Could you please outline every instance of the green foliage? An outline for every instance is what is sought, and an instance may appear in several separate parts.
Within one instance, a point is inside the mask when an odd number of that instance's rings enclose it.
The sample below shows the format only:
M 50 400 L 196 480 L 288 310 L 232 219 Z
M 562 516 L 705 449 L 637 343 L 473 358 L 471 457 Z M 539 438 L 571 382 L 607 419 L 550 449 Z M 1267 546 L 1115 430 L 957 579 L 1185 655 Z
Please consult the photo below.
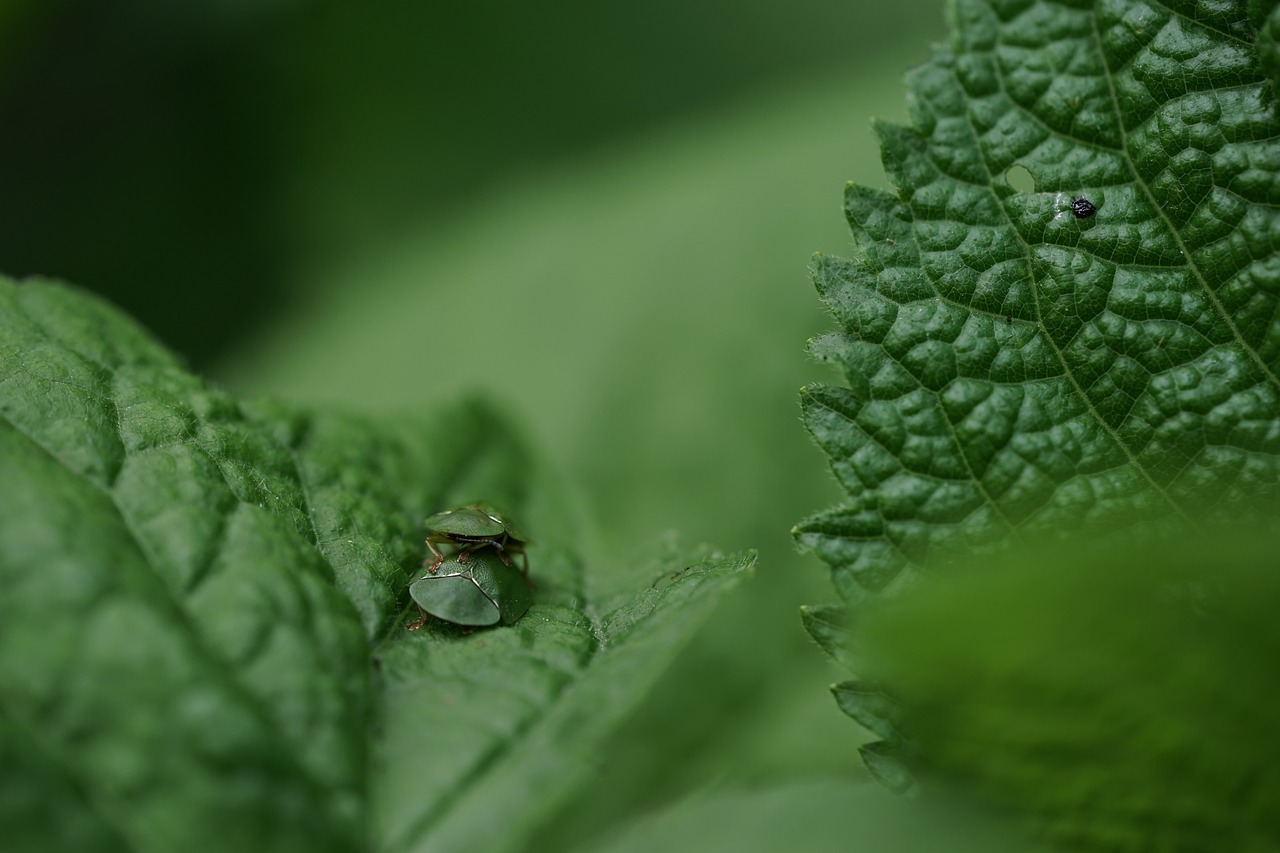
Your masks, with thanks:
M 993 566 L 974 566 L 868 614 L 858 633 L 868 675 L 892 684 L 906 710 L 906 725 L 915 741 L 914 769 L 928 779 L 946 781 L 1019 817 L 1036 835 L 1063 850 L 1273 850 L 1280 846 L 1280 770 L 1275 761 L 1280 743 L 1273 720 L 1280 684 L 1273 652 L 1279 646 L 1277 542 L 1234 531 L 1226 535 L 1124 547 L 1072 546 L 1017 552 Z
M 951 45 L 909 77 L 913 126 L 877 126 L 894 194 L 849 186 L 845 208 L 858 250 L 852 261 L 819 256 L 813 280 L 840 329 L 811 343 L 812 355 L 841 369 L 845 387 L 811 386 L 801 394 L 806 426 L 827 454 L 848 499 L 796 527 L 797 539 L 829 563 L 844 605 L 806 610 L 805 625 L 826 651 L 861 677 L 832 687 L 841 710 L 883 740 L 861 747 L 870 771 L 895 790 L 915 790 L 917 777 L 952 785 L 1019 818 L 1041 840 L 1068 850 L 1272 849 L 1280 840 L 1273 807 L 1280 785 L 1269 759 L 1278 747 L 1266 713 L 1280 689 L 1263 650 L 1274 648 L 1275 544 L 1246 548 L 1221 539 L 1166 540 L 1244 517 L 1274 529 L 1280 484 L 1280 168 L 1275 4 L 1199 4 L 1109 0 L 1071 5 L 953 0 Z M 961 574 L 1009 547 L 1074 536 L 1126 543 L 1126 550 L 1019 551 L 996 576 L 934 588 L 925 576 Z M 1072 214 L 1077 195 L 1097 206 L 1093 216 Z
M 1082 528 L 1183 525 L 1234 516 L 1258 500 L 1280 496 L 1280 254 L 1280 146 L 1273 87 L 1260 71 L 1243 8 L 1108 2 L 1074 8 L 1045 3 L 1005 4 L 956 0 L 953 45 L 911 76 L 913 127 L 879 125 L 884 159 L 897 195 L 849 186 L 845 208 L 860 254 L 852 261 L 818 257 L 813 280 L 841 329 L 812 343 L 813 355 L 841 368 L 849 387 L 813 386 L 802 395 L 805 424 L 828 454 L 848 501 L 799 525 L 798 540 L 831 563 L 840 592 L 850 600 L 906 583 L 925 562 L 1003 542 Z M 1032 172 L 1037 192 L 1016 193 L 1002 176 L 1016 165 Z M 1076 219 L 1068 207 L 1077 193 L 1099 206 L 1093 218 Z
M 492 412 L 477 403 L 441 407 L 424 416 L 381 421 L 236 400 L 193 376 L 131 322 L 97 301 L 57 283 L 0 281 L 0 694 L 0 817 L 8 849 L 151 850 L 202 849 L 303 850 L 512 848 L 582 782 L 588 758 L 648 687 L 722 592 L 751 567 L 752 556 L 667 556 L 632 571 L 628 589 L 603 591 L 590 584 L 573 549 L 555 538 L 574 529 L 518 440 Z M 410 635 L 405 587 L 422 558 L 420 520 L 431 511 L 480 496 L 503 503 L 544 534 L 533 554 L 537 603 L 515 627 L 472 634 L 439 624 Z
M 820 600 L 829 584 L 798 555 L 780 518 L 795 518 L 834 491 L 787 401 L 812 372 L 796 345 L 823 320 L 820 305 L 804 296 L 802 259 L 819 246 L 833 251 L 847 243 L 844 226 L 832 213 L 831 189 L 852 172 L 876 181 L 881 171 L 863 115 L 902 112 L 897 80 L 909 57 L 898 57 L 851 76 L 842 72 L 774 91 L 583 162 L 569 164 L 457 212 L 444 231 L 419 222 L 396 249 L 349 269 L 329 268 L 285 324 L 218 374 L 229 384 L 256 393 L 379 411 L 480 391 L 513 413 L 579 495 L 587 521 L 571 531 L 594 581 L 610 584 L 640 544 L 666 529 L 733 549 L 759 547 L 761 572 L 725 601 L 628 723 L 599 752 L 601 779 L 530 841 L 530 849 L 572 849 L 640 815 L 660 810 L 711 783 L 757 784 L 814 774 L 861 774 L 857 750 L 836 747 L 848 723 L 815 685 L 838 675 L 794 621 L 796 603 Z M 424 380 L 423 366 L 436 349 L 466 354 Z M 832 103 L 860 102 L 858 110 L 834 110 Z
M 810 386 L 801 394 L 805 424 L 826 453 L 848 499 L 798 525 L 795 536 L 830 564 L 838 591 L 849 602 L 901 592 L 921 577 L 969 555 L 1078 531 L 1151 536 L 1257 513 L 1273 524 L 1280 493 L 1280 127 L 1273 87 L 1274 46 L 1258 51 L 1244 4 L 1155 4 L 1134 0 L 1076 4 L 954 0 L 951 45 L 909 76 L 913 126 L 878 125 L 884 162 L 897 194 L 849 186 L 845 210 L 859 252 L 852 261 L 819 256 L 813 280 L 840 329 L 811 343 L 812 355 L 841 369 L 847 386 Z M 1096 215 L 1079 218 L 1070 209 L 1077 194 L 1096 204 Z M 1005 178 L 1026 170 L 1034 178 L 1034 191 L 1018 191 Z

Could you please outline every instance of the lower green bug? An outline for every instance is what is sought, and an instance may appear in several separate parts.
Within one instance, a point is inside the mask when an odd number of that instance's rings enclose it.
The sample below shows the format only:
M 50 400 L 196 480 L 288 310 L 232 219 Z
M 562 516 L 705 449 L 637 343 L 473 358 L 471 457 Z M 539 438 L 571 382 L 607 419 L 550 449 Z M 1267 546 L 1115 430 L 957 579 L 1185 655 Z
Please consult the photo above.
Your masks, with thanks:
M 462 626 L 485 626 L 499 623 L 512 624 L 519 620 L 532 604 L 533 593 L 524 572 L 504 562 L 501 552 L 494 550 L 468 551 L 470 558 L 464 563 L 461 556 L 445 560 L 434 566 L 410 585 L 409 594 L 422 612 L 422 618 L 406 627 L 410 630 L 420 629 L 430 615 Z

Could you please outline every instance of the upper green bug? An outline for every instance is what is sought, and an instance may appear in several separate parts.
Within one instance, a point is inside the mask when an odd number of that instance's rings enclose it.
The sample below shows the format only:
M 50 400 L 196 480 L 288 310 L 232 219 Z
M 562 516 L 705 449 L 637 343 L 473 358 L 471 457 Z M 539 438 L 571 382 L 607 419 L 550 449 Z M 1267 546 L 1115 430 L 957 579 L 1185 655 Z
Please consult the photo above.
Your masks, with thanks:
M 423 523 L 427 533 L 425 543 L 435 558 L 429 570 L 434 573 L 447 557 L 437 546 L 444 543 L 459 546 L 453 555 L 464 564 L 470 554 L 486 546 L 492 546 L 506 565 L 511 565 L 510 555 L 517 554 L 523 555 L 526 540 L 511 521 L 502 516 L 494 507 L 485 503 L 475 503 L 467 506 L 444 511 L 428 517 Z M 527 561 L 524 569 L 527 575 Z

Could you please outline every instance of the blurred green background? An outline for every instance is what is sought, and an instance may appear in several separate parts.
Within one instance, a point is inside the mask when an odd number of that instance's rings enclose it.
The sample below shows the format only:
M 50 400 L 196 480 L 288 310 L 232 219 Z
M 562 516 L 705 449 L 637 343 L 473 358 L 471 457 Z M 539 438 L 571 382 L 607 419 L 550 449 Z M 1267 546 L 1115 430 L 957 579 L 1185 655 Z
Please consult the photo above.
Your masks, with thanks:
M 805 514 L 836 502 L 839 493 L 799 422 L 796 391 L 805 382 L 831 378 L 804 357 L 804 341 L 829 327 L 804 270 L 814 251 L 845 255 L 849 241 L 840 206 L 845 181 L 885 185 L 869 118 L 905 118 L 903 76 L 944 33 L 940 0 L 864 3 L 675 2 L 542 4 L 200 0 L 0 0 L 0 271 L 58 276 L 99 292 L 129 311 L 200 370 L 238 391 L 396 415 L 469 393 L 487 394 L 504 408 L 575 492 L 586 520 L 579 539 L 589 567 L 620 572 L 674 529 L 683 544 L 760 549 L 759 571 L 719 612 L 600 761 L 603 783 L 548 828 L 539 846 L 581 843 L 692 790 L 860 773 L 855 726 L 837 710 L 825 686 L 839 676 L 803 633 L 796 608 L 834 597 L 820 562 L 795 554 L 788 529 Z

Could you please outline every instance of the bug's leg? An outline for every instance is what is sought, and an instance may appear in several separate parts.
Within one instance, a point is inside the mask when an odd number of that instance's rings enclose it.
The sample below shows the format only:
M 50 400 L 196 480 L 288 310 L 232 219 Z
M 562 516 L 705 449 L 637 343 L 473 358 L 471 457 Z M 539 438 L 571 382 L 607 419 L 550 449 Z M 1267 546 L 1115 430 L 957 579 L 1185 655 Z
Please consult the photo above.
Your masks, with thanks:
M 492 543 L 498 551 L 500 557 L 505 565 L 509 567 L 513 565 L 507 551 L 508 538 L 505 532 L 501 540 L 496 540 Z
M 456 561 L 460 563 L 465 563 L 472 552 L 476 551 L 483 547 L 490 545 L 494 546 L 497 550 L 500 557 L 506 565 L 510 565 L 510 561 L 506 556 L 504 551 L 502 542 L 494 539 L 477 540 L 461 550 Z
M 428 548 L 435 557 L 434 561 L 431 561 L 428 570 L 430 573 L 435 574 L 445 559 L 444 555 L 436 546 L 433 537 L 428 536 L 425 541 Z M 427 567 L 428 561 L 424 560 L 422 565 Z
M 406 625 L 406 629 L 410 631 L 418 630 L 424 626 L 430 617 L 419 605 L 418 607 L 420 617 L 416 620 Z

